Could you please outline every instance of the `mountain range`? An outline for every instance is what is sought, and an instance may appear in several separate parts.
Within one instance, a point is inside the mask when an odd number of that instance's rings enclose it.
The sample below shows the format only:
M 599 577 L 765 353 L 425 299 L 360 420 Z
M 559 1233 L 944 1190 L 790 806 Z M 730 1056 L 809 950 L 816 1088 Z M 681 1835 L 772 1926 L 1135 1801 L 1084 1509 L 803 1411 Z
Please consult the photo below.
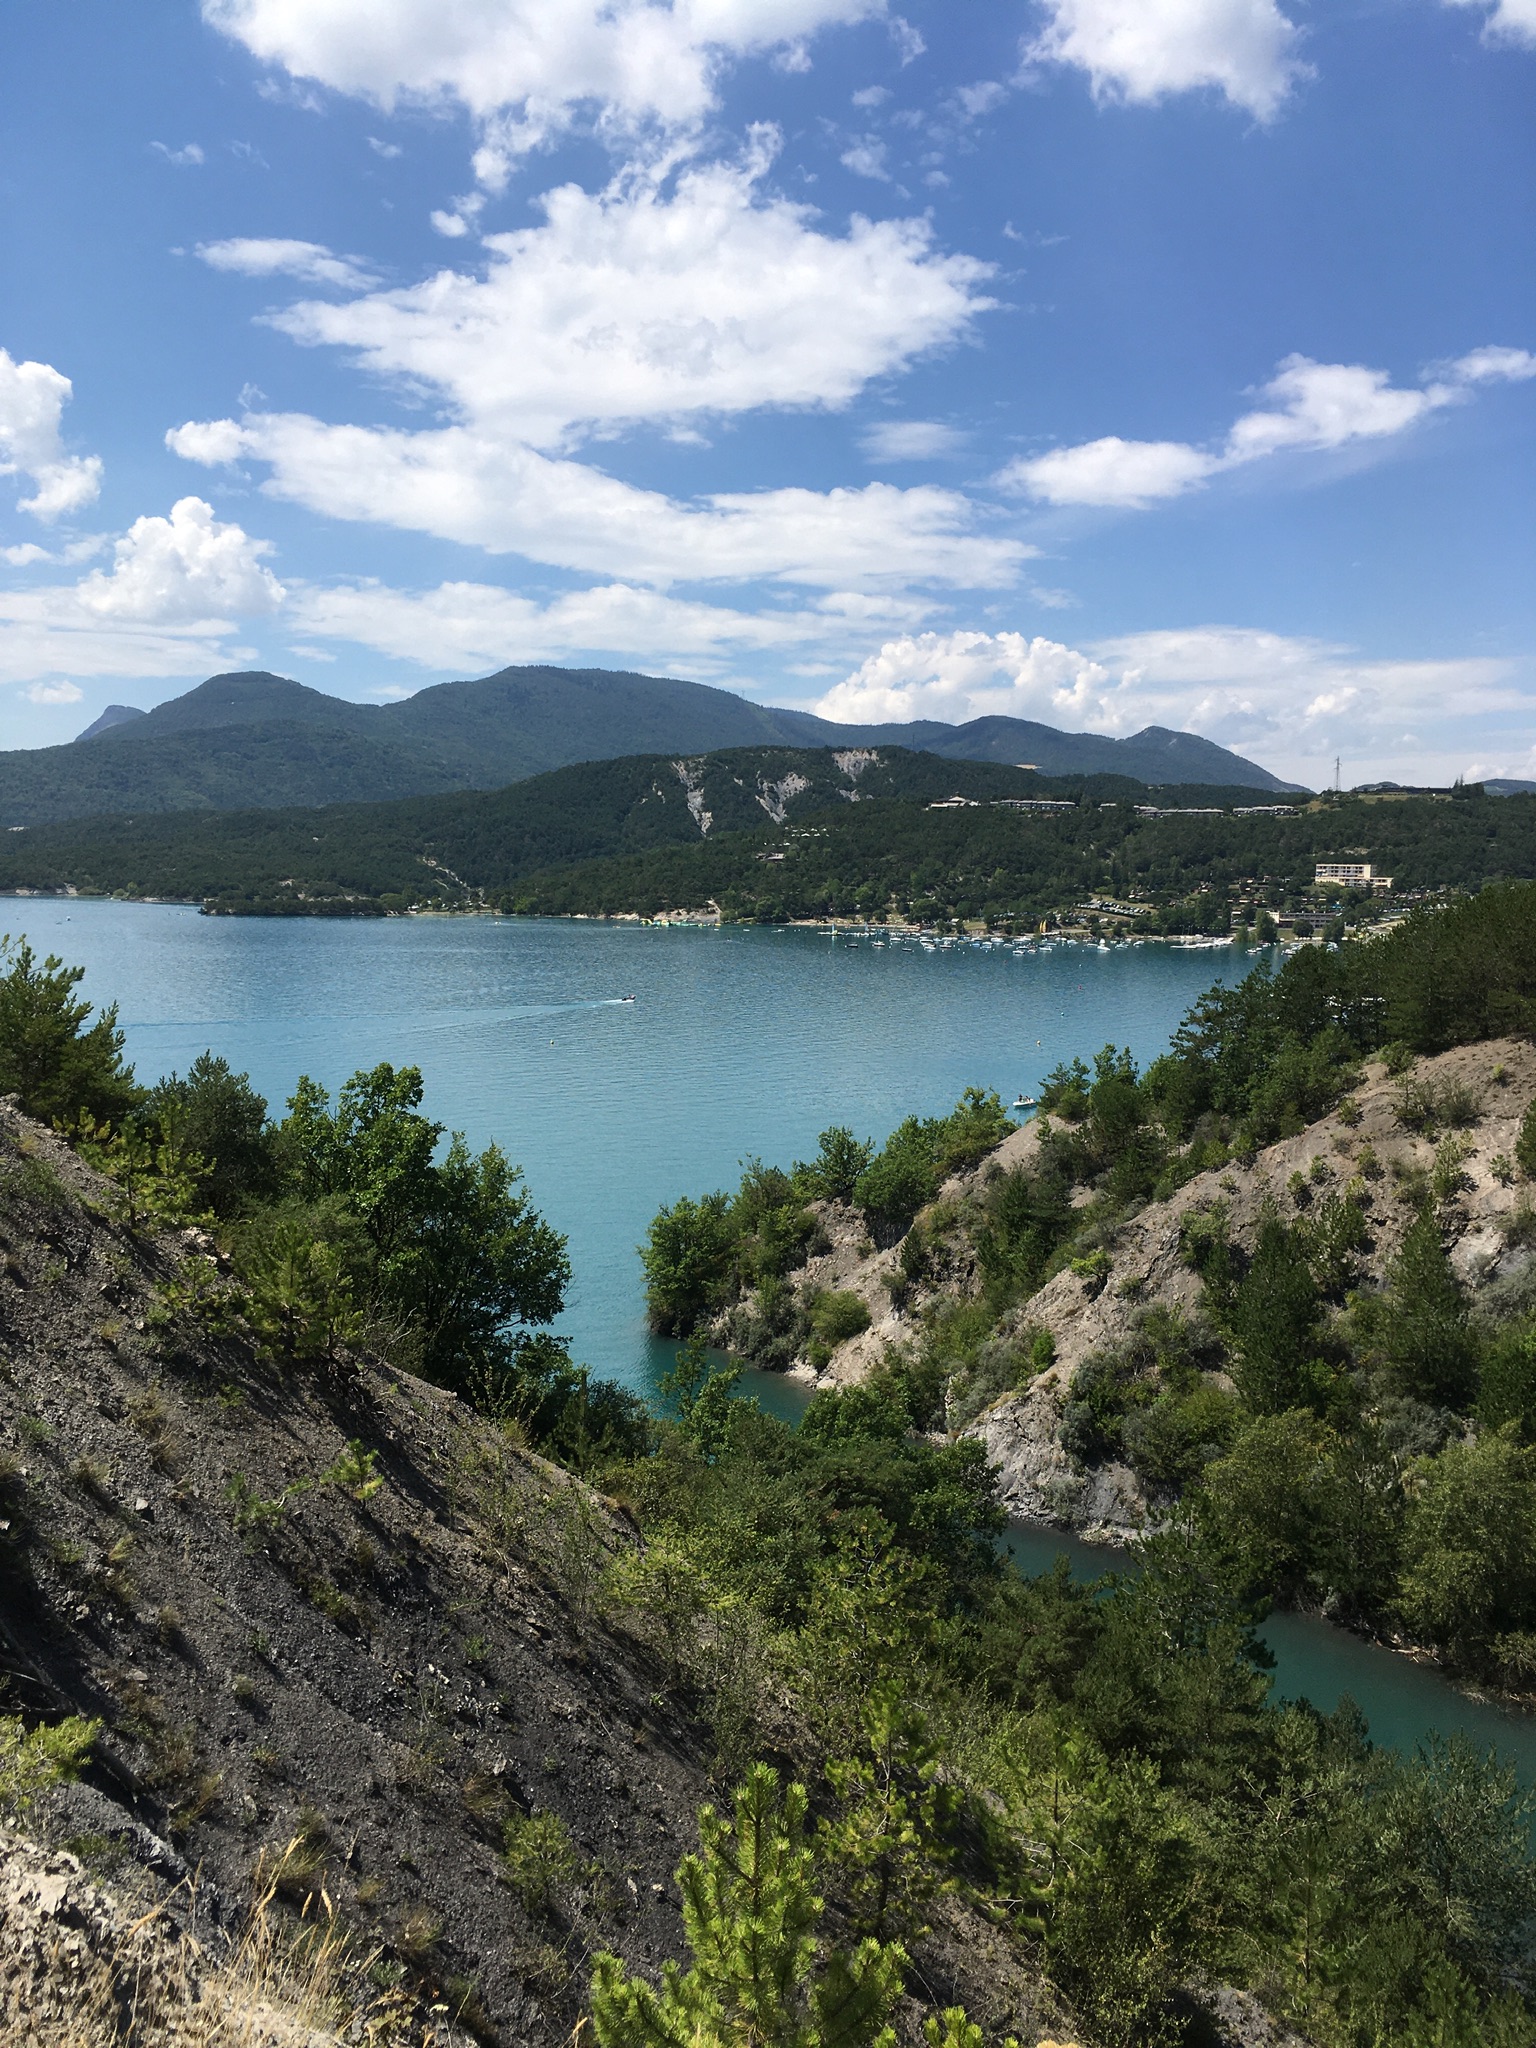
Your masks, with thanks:
M 642 754 L 700 754 L 728 748 L 901 746 L 953 759 L 1033 766 L 1045 774 L 1117 774 L 1151 784 L 1208 784 L 1276 791 L 1292 788 L 1264 769 L 1198 736 L 1151 726 L 1121 741 L 1006 717 L 981 718 L 959 726 L 932 721 L 866 726 L 838 725 L 809 713 L 757 704 L 714 686 L 629 672 L 535 666 L 509 667 L 490 677 L 431 686 L 400 702 L 367 706 L 332 697 L 290 679 L 261 671 L 218 675 L 147 713 L 113 705 L 71 744 L 0 753 L 0 826 L 31 825 L 94 815 L 317 805 L 495 788 L 575 762 Z

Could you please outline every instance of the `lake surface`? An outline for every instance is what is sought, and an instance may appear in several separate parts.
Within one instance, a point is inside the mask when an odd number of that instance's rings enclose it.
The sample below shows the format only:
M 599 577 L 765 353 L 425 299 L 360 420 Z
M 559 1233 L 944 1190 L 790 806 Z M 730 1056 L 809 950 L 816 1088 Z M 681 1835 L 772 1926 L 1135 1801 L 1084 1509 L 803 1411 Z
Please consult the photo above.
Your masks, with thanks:
M 333 1090 L 356 1069 L 385 1061 L 422 1068 L 427 1112 L 480 1147 L 494 1139 L 524 1170 L 535 1205 L 568 1238 L 574 1278 L 560 1327 L 578 1360 L 649 1395 L 675 1352 L 646 1333 L 637 1247 L 661 1202 L 735 1184 L 748 1155 L 785 1165 L 814 1154 L 820 1130 L 839 1122 L 880 1141 L 907 1115 L 945 1112 L 969 1083 L 1027 1095 L 1057 1062 L 1114 1040 L 1144 1060 L 1157 1054 L 1192 1001 L 1217 978 L 1240 978 L 1255 956 L 1150 945 L 1108 950 L 1057 946 L 1041 954 L 883 945 L 799 929 L 654 927 L 473 917 L 355 920 L 205 918 L 189 907 L 13 897 L 0 904 L 0 926 L 85 967 L 84 992 L 98 1003 L 118 1000 L 129 1053 L 142 1081 L 182 1069 L 209 1046 L 249 1075 L 277 1113 L 302 1072 Z M 758 1376 L 765 1402 L 792 1407 L 802 1396 L 780 1380 Z
M 479 1147 L 494 1139 L 524 1168 L 535 1204 L 568 1238 L 575 1279 L 560 1326 L 578 1359 L 652 1397 L 675 1352 L 645 1331 L 637 1246 L 660 1203 L 734 1183 L 748 1155 L 787 1165 L 814 1152 L 819 1132 L 835 1121 L 881 1141 L 904 1116 L 947 1111 L 966 1084 L 995 1088 L 1009 1102 L 1058 1063 L 1112 1041 L 1149 1060 L 1206 986 L 1243 975 L 1255 955 L 1147 945 L 1108 951 L 1059 946 L 1037 953 L 887 945 L 780 928 L 689 929 L 471 918 L 360 921 L 207 919 L 188 907 L 9 898 L 0 908 L 0 926 L 85 967 L 84 992 L 97 1003 L 118 1001 L 130 1055 L 143 1081 L 186 1066 L 209 1046 L 249 1074 L 277 1112 L 302 1072 L 334 1090 L 354 1069 L 386 1060 L 422 1068 L 427 1111 Z M 1308 1617 L 1279 1615 L 1266 1624 L 1280 1696 L 1307 1696 L 1327 1711 L 1349 1692 L 1381 1741 L 1410 1748 L 1428 1729 L 1459 1727 L 1508 1756 L 1536 1783 L 1536 1726 L 1463 1698 L 1432 1673 Z M 1013 1547 L 1022 1570 L 1045 1570 L 1063 1548 L 1092 1577 L 1125 1560 L 1044 1531 L 1018 1531 Z M 797 1414 L 806 1398 L 795 1385 L 758 1373 L 752 1390 L 777 1413 Z

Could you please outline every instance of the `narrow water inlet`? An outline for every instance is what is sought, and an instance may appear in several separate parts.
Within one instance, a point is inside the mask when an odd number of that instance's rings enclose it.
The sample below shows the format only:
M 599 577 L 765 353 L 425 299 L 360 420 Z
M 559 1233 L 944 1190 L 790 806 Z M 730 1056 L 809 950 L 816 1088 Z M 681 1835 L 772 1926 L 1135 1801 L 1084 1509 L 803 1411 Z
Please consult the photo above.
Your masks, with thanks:
M 1456 1688 L 1436 1668 L 1344 1630 L 1320 1616 L 1276 1609 L 1255 1631 L 1276 1659 L 1271 1675 L 1272 1696 L 1277 1700 L 1302 1699 L 1328 1714 L 1348 1697 L 1366 1718 L 1373 1743 L 1409 1754 L 1431 1734 L 1464 1734 L 1481 1753 L 1494 1749 L 1505 1764 L 1514 1768 L 1523 1787 L 1536 1786 L 1536 1716 L 1520 1709 L 1472 1697 Z M 1013 1524 L 1002 1541 L 1017 1568 L 1026 1577 L 1052 1571 L 1059 1555 L 1067 1558 L 1074 1578 L 1083 1583 L 1111 1572 L 1135 1571 L 1134 1553 L 1116 1547 L 1086 1544 L 1072 1535 L 1037 1525 Z

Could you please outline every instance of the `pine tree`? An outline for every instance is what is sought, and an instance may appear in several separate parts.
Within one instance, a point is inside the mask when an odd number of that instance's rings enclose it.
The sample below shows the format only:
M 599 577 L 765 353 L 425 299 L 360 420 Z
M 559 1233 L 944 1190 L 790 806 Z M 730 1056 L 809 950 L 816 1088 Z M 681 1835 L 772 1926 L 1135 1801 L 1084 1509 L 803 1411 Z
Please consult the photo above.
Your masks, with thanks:
M 599 2048 L 895 2048 L 889 2020 L 908 1960 L 900 1945 L 865 1939 L 850 1953 L 823 1950 L 816 1935 L 824 1903 L 814 1890 L 811 1852 L 805 1833 L 806 1791 L 796 1783 L 783 1790 L 769 1765 L 754 1764 L 736 1795 L 733 1821 L 707 1806 L 700 1813 L 701 1853 L 685 1857 L 677 1872 L 693 1966 L 686 1972 L 675 1962 L 664 1963 L 659 1993 L 607 1952 L 594 1958 L 593 2023 Z
M 1389 1275 L 1389 1291 L 1381 1345 L 1383 1360 L 1395 1388 L 1411 1397 L 1440 1406 L 1462 1409 L 1476 1385 L 1479 1349 L 1470 1327 L 1465 1297 L 1446 1254 L 1434 1210 L 1426 1207 L 1411 1227 Z
M 944 1886 L 943 1867 L 952 1853 L 943 1836 L 958 1804 L 954 1792 L 939 1778 L 938 1753 L 925 1712 L 904 1702 L 902 1683 L 890 1679 L 875 1686 L 863 1704 L 864 1743 L 856 1756 L 828 1763 L 827 1776 L 838 1799 L 837 1809 L 820 1829 L 819 1855 L 841 1873 L 855 1924 L 861 1932 L 881 1940 L 892 1934 L 909 1938 L 921 1932 L 922 1907 Z

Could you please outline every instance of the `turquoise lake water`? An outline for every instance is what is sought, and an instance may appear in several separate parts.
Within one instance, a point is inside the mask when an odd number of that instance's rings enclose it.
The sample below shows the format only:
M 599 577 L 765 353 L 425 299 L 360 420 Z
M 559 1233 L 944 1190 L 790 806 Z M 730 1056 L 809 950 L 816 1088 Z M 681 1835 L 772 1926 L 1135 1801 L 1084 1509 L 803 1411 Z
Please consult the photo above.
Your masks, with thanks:
M 359 921 L 206 919 L 187 907 L 15 898 L 0 906 L 0 926 L 85 967 L 84 992 L 99 1003 L 115 1000 L 141 1080 L 186 1067 L 205 1047 L 222 1053 L 280 1109 L 300 1072 L 334 1089 L 355 1069 L 385 1060 L 422 1067 L 427 1111 L 480 1146 L 494 1139 L 524 1168 L 535 1204 L 568 1237 L 575 1278 L 560 1328 L 578 1359 L 650 1396 L 675 1351 L 645 1332 L 637 1247 L 660 1202 L 734 1183 L 748 1155 L 784 1164 L 813 1153 L 819 1131 L 835 1121 L 880 1140 L 907 1114 L 943 1112 L 969 1083 L 1027 1095 L 1054 1064 L 1112 1041 L 1150 1059 L 1204 988 L 1246 973 L 1255 955 L 1150 945 L 1106 951 L 1060 946 L 1038 953 L 885 944 L 778 928 L 679 929 L 477 918 Z M 1500 1749 L 1536 1782 L 1536 1725 L 1464 1699 L 1433 1674 L 1305 1616 L 1274 1616 L 1264 1631 L 1277 1655 L 1276 1691 L 1330 1708 L 1348 1691 L 1383 1741 L 1408 1747 L 1429 1729 L 1458 1727 Z M 1014 1539 L 1021 1569 L 1044 1570 L 1062 1547 L 1092 1576 L 1117 1559 L 1033 1530 Z M 800 1411 L 800 1390 L 761 1373 L 753 1391 L 780 1414 Z
M 665 928 L 469 917 L 343 921 L 204 918 L 190 907 L 11 898 L 0 907 L 0 924 L 86 968 L 85 994 L 119 1003 L 129 1054 L 145 1081 L 186 1065 L 211 1045 L 279 1108 L 302 1072 L 334 1090 L 355 1069 L 386 1060 L 423 1069 L 426 1111 L 479 1146 L 493 1139 L 524 1169 L 535 1205 L 568 1237 L 574 1278 L 560 1328 L 578 1359 L 645 1392 L 671 1364 L 674 1347 L 650 1340 L 644 1325 L 637 1247 L 661 1202 L 734 1184 L 748 1155 L 783 1164 L 814 1154 L 820 1130 L 837 1121 L 880 1141 L 905 1115 L 946 1111 L 968 1083 L 1026 1095 L 1057 1061 L 1113 1041 L 1152 1057 L 1196 996 L 1216 978 L 1239 976 L 1251 962 L 1235 950 L 1057 948 L 1039 955 L 874 944 L 802 930 Z M 795 1400 L 794 1390 L 769 1380 L 764 1398 Z

